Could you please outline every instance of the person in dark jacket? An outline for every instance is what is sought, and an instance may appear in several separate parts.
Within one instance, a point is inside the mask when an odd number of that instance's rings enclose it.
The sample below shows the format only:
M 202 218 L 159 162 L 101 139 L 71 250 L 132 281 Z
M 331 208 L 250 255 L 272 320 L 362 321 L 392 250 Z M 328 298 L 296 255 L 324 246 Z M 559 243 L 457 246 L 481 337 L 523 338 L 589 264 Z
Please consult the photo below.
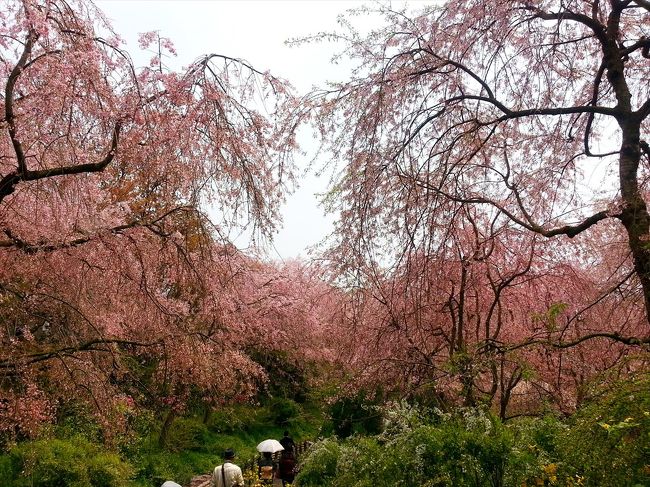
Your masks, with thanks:
M 295 477 L 296 471 L 296 461 L 295 456 L 293 452 L 293 448 L 289 449 L 286 449 L 281 452 L 278 468 L 278 476 L 282 481 L 283 487 L 288 484 L 293 483 Z
M 289 432 L 288 431 L 284 431 L 284 435 L 282 439 L 278 441 L 280 442 L 280 443 L 283 447 L 285 451 L 290 451 L 294 452 L 295 450 L 295 443 L 293 439 L 289 436 Z

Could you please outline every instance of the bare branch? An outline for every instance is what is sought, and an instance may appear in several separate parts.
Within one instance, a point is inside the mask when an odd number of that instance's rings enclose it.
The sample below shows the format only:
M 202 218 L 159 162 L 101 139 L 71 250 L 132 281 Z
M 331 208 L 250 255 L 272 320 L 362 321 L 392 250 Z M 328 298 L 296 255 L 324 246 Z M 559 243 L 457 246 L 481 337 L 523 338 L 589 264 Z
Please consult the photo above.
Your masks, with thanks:
M 572 348 L 584 342 L 599 338 L 603 338 L 627 345 L 632 346 L 645 346 L 650 345 L 650 337 L 646 337 L 642 338 L 630 336 L 624 336 L 618 333 L 597 332 L 582 336 L 570 341 L 556 341 L 544 339 L 533 339 L 517 344 L 510 346 L 498 346 L 497 350 L 507 353 L 519 349 L 537 345 L 542 345 L 560 349 Z
M 449 194 L 427 183 L 418 180 L 416 184 L 420 186 L 433 191 L 453 201 L 468 204 L 487 204 L 496 208 L 517 224 L 529 230 L 546 237 L 552 237 L 560 235 L 567 235 L 570 239 L 586 230 L 597 223 L 612 216 L 606 211 L 600 211 L 588 217 L 578 224 L 570 225 L 566 225 L 552 229 L 546 229 L 542 226 L 531 221 L 526 221 L 518 217 L 502 205 L 488 198 L 475 196 L 466 198 Z
M 71 356 L 79 352 L 108 351 L 105 349 L 97 347 L 101 345 L 108 345 L 112 344 L 119 345 L 141 347 L 149 347 L 162 344 L 161 340 L 150 342 L 141 342 L 119 339 L 94 339 L 78 345 L 23 355 L 15 358 L 5 359 L 0 361 L 0 369 L 13 369 L 18 367 L 32 364 L 66 356 Z
M 608 44 L 607 32 L 604 26 L 596 20 L 586 15 L 576 13 L 565 9 L 560 12 L 547 12 L 533 5 L 527 4 L 524 9 L 533 12 L 534 17 L 544 20 L 555 20 L 559 21 L 570 20 L 580 23 L 586 26 L 593 31 L 595 35 L 604 47 Z
M 58 176 L 97 172 L 103 171 L 112 161 L 116 155 L 121 125 L 121 122 L 116 122 L 113 130 L 111 146 L 106 156 L 100 161 L 96 163 L 90 163 L 68 166 L 62 166 L 33 171 L 29 171 L 24 163 L 24 155 L 18 141 L 17 142 L 20 152 L 16 151 L 18 159 L 23 158 L 23 163 L 19 163 L 19 170 L 8 174 L 0 180 L 0 201 L 13 192 L 17 184 L 22 181 L 33 181 Z M 25 167 L 21 170 L 21 165 Z
M 20 75 L 23 71 L 31 54 L 32 49 L 39 35 L 35 31 L 30 29 L 24 46 L 23 53 L 9 75 L 5 89 L 5 120 L 8 126 L 9 135 L 17 157 L 17 173 L 22 176 L 27 171 L 25 155 L 22 145 L 16 135 L 15 119 L 13 110 L 14 92 L 15 85 Z M 3 186 L 0 186 L 0 200 L 2 195 Z M 5 179 L 1 180 L 4 184 Z

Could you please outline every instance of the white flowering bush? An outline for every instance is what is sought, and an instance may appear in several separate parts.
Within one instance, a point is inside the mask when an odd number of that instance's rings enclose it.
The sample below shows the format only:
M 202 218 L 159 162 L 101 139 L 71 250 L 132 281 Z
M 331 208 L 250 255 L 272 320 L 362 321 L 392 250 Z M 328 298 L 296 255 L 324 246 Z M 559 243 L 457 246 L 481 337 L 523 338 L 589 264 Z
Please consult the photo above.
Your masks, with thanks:
M 527 452 L 522 455 L 516 447 L 514 434 L 487 411 L 479 409 L 463 409 L 452 414 L 434 410 L 423 410 L 403 402 L 389 404 L 383 411 L 384 429 L 380 435 L 366 437 L 357 435 L 342 441 L 328 439 L 316 444 L 307 458 L 297 481 L 302 486 L 362 487 L 425 486 L 450 486 L 469 487 L 510 485 L 519 487 L 526 479 L 540 472 L 542 468 L 535 453 Z

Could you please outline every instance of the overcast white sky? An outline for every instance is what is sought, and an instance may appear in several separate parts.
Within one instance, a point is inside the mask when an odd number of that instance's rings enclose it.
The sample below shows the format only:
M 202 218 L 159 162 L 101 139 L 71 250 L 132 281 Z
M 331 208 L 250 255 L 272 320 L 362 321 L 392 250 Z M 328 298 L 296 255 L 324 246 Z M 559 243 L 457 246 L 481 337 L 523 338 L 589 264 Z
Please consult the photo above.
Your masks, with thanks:
M 175 67 L 185 66 L 202 54 L 214 52 L 245 59 L 261 70 L 269 69 L 273 74 L 289 80 L 301 94 L 315 85 L 321 85 L 327 80 L 341 80 L 346 73 L 345 67 L 329 64 L 336 47 L 326 43 L 295 47 L 284 45 L 287 39 L 336 29 L 336 15 L 364 2 L 351 1 L 295 0 L 202 0 L 98 0 L 97 4 L 111 20 L 116 31 L 126 40 L 130 51 L 137 51 L 137 33 L 155 30 L 174 41 L 178 54 Z M 331 231 L 333 216 L 326 216 L 317 203 L 316 193 L 325 190 L 325 184 L 312 175 L 301 178 L 301 187 L 288 200 L 282 211 L 284 224 L 277 236 L 269 256 L 273 258 L 289 258 L 306 255 L 306 248 L 315 244 Z M 302 140 L 301 145 L 309 146 L 310 140 Z M 239 245 L 245 244 L 244 238 L 235 241 Z M 371 19 L 356 19 L 363 23 Z

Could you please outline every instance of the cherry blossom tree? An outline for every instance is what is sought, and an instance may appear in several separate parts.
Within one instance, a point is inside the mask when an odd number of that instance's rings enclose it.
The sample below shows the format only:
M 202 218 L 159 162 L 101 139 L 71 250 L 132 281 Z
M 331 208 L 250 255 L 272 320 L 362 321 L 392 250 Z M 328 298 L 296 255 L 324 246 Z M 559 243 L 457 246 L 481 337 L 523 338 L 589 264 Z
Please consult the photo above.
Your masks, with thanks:
M 180 73 L 166 68 L 164 58 L 175 53 L 172 42 L 157 34 L 142 34 L 140 47 L 154 51 L 149 65 L 138 69 L 99 10 L 89 1 L 3 0 L 0 12 L 0 79 L 4 89 L 0 103 L 0 298 L 0 416 L 4 435 L 34 435 L 36 420 L 54 419 L 58 405 L 73 399 L 89 403 L 109 432 L 120 425 L 114 412 L 134 404 L 154 404 L 170 420 L 185 407 L 184 401 L 197 389 L 204 399 L 241 400 L 254 394 L 252 386 L 265 372 L 245 354 L 247 345 L 263 324 L 240 319 L 247 300 L 242 298 L 242 282 L 252 275 L 251 261 L 227 244 L 228 225 L 248 225 L 267 236 L 273 232 L 278 206 L 292 183 L 293 113 L 295 102 L 286 83 L 235 58 L 219 54 L 204 55 Z M 150 376 L 138 375 L 136 364 L 147 364 Z M 219 216 L 211 222 L 207 209 L 213 207 Z
M 1 254 L 4 273 L 0 319 L 3 326 L 0 378 L 2 384 L 0 410 L 6 435 L 34 435 L 33 418 L 55 419 L 56 410 L 71 400 L 88 403 L 106 430 L 107 439 L 124 427 L 118 412 L 144 406 L 159 413 L 164 422 L 159 441 L 165 445 L 167 432 L 176 417 L 192 405 L 203 404 L 208 411 L 228 403 L 248 401 L 265 389 L 268 376 L 253 352 L 283 351 L 289 359 L 301 363 L 329 361 L 331 354 L 329 303 L 332 288 L 318 278 L 318 273 L 295 263 L 279 266 L 249 258 L 231 246 L 212 244 L 205 250 L 192 239 L 179 242 L 179 237 L 163 239 L 143 228 L 135 228 L 124 234 L 102 236 L 79 246 L 25 255 L 18 249 Z
M 320 36 L 344 42 L 343 56 L 355 63 L 352 79 L 312 94 L 307 103 L 315 104 L 315 121 L 338 172 L 327 200 L 340 212 L 340 256 L 348 255 L 347 263 L 379 262 L 386 267 L 416 251 L 425 253 L 445 237 L 451 217 L 458 207 L 481 208 L 484 213 L 496 212 L 528 232 L 565 243 L 567 251 L 579 252 L 568 241 L 584 234 L 590 239 L 596 227 L 610 220 L 618 223 L 605 246 L 625 236 L 630 255 L 624 266 L 635 269 L 630 279 L 641 288 L 646 310 L 650 309 L 650 279 L 649 220 L 646 201 L 647 187 L 649 91 L 646 81 L 650 75 L 649 4 L 645 1 L 628 0 L 594 1 L 468 1 L 433 5 L 414 15 L 378 6 L 386 25 L 364 36 L 345 23 L 343 32 Z M 635 330 L 634 336 L 648 343 L 648 325 Z
M 290 154 L 295 142 L 283 119 L 293 104 L 285 83 L 236 59 L 214 53 L 200 58 L 182 73 L 170 71 L 163 66 L 163 54 L 174 53 L 171 42 L 152 33 L 141 36 L 142 47 L 158 46 L 150 65 L 137 70 L 100 13 L 92 4 L 83 2 L 35 2 L 6 1 L 3 10 L 6 27 L 2 40 L 4 91 L 2 127 L 6 135 L 2 141 L 2 178 L 0 196 L 3 206 L 3 226 L 18 225 L 21 219 L 10 211 L 36 204 L 50 212 L 28 226 L 34 229 L 58 217 L 56 233 L 75 245 L 96 227 L 123 231 L 123 225 L 151 225 L 182 204 L 194 205 L 201 199 L 215 204 L 233 218 L 248 215 L 268 231 L 276 217 L 276 207 L 291 176 Z M 38 235 L 26 234 L 23 228 L 8 228 L 2 246 L 38 244 Z M 85 201 L 92 201 L 95 220 L 81 225 L 78 220 L 89 217 L 69 209 L 82 207 Z M 263 101 L 268 118 L 252 108 Z M 44 202 L 45 196 L 55 193 L 54 202 Z
M 412 255 L 394 270 L 381 272 L 371 267 L 362 270 L 364 285 L 349 290 L 350 312 L 341 319 L 340 334 L 348 344 L 344 358 L 357 388 L 381 387 L 384 391 L 421 397 L 447 407 L 451 404 L 475 405 L 485 403 L 492 405 L 502 418 L 535 411 L 543 404 L 554 404 L 560 410 L 571 413 L 588 395 L 588 385 L 598 377 L 620 375 L 648 365 L 639 342 L 623 343 L 621 337 L 628 336 L 644 326 L 646 320 L 635 289 L 629 282 L 629 271 L 620 268 L 621 255 L 608 262 L 576 263 L 574 256 L 565 254 L 557 243 L 525 232 L 506 219 L 482 221 L 476 213 L 460 210 L 445 238 L 427 254 Z M 594 248 L 590 239 L 577 244 L 586 254 Z M 610 252 L 622 254 L 623 244 L 610 248 Z M 614 290 L 609 283 L 618 280 Z

